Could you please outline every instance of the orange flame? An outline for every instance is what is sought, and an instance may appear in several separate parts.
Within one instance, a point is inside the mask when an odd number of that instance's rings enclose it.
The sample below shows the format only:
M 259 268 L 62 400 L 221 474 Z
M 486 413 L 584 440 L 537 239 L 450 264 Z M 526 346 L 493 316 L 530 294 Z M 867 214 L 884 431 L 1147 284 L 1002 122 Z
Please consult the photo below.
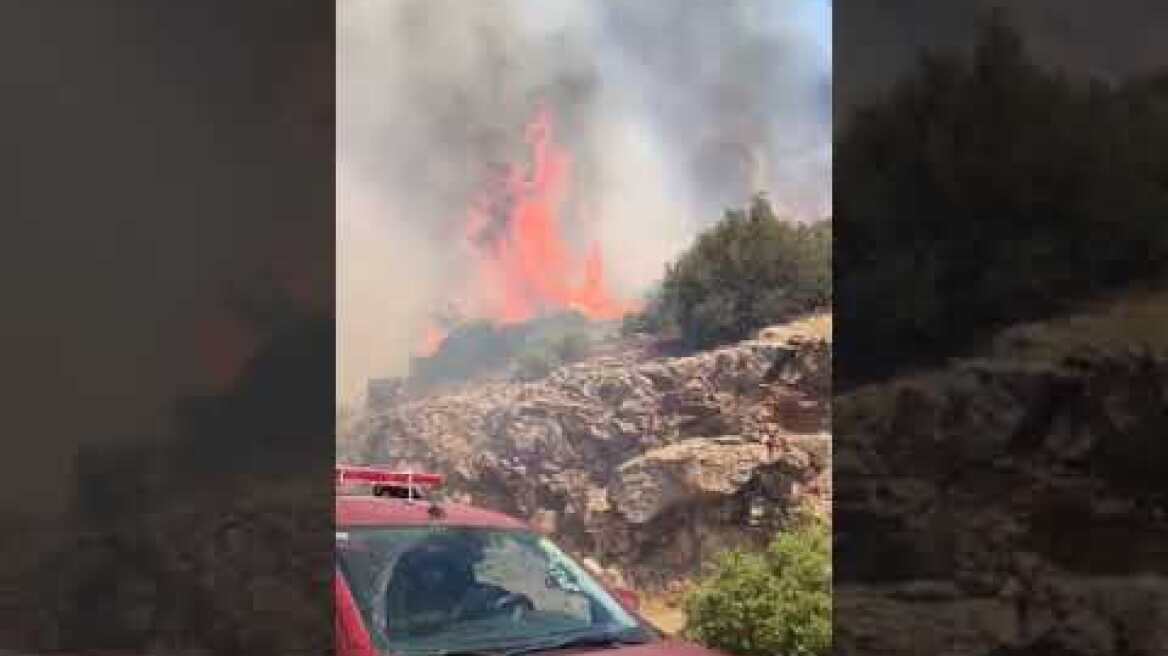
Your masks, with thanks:
M 603 274 L 603 257 L 599 244 L 594 243 L 583 257 L 575 253 L 563 236 L 559 209 L 569 192 L 568 184 L 571 168 L 570 155 L 553 141 L 551 115 L 542 109 L 527 127 L 526 138 L 532 152 L 530 173 L 525 179 L 518 170 L 511 169 L 500 187 L 488 191 L 488 196 L 471 211 L 467 224 L 473 249 L 479 258 L 480 279 L 486 286 L 484 316 L 503 323 L 525 321 L 543 312 L 574 309 L 593 319 L 616 319 L 628 310 L 609 293 Z M 497 215 L 484 215 L 483 208 L 494 208 Z M 488 233 L 494 220 L 496 233 Z
M 431 324 L 426 329 L 423 335 L 422 341 L 417 349 L 417 355 L 424 357 L 429 357 L 435 354 L 439 349 L 444 341 L 446 336 L 444 332 L 435 325 Z
M 563 236 L 560 209 L 569 194 L 571 159 L 567 151 L 554 142 L 551 115 L 542 108 L 526 127 L 525 138 L 532 154 L 528 172 L 514 165 L 506 167 L 469 208 L 464 226 L 464 237 L 477 274 L 470 282 L 473 307 L 465 308 L 467 314 L 502 324 L 519 323 L 556 310 L 574 310 L 594 320 L 614 320 L 635 308 L 632 304 L 617 300 L 610 292 L 604 276 L 603 255 L 599 243 L 593 242 L 584 254 L 575 251 Z M 423 340 L 422 354 L 431 354 L 439 348 L 445 335 L 435 326 L 429 327 Z

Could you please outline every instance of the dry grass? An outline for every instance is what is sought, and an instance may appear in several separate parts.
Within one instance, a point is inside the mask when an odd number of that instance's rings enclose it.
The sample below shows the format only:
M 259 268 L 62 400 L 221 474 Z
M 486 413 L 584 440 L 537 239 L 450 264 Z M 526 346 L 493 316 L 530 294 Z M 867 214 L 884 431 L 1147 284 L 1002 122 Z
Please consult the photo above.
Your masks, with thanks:
M 1168 353 L 1168 289 L 1129 293 L 1100 302 L 1068 316 L 1014 326 L 1001 332 L 994 341 L 992 355 L 1030 360 L 1051 361 L 1060 360 L 1067 355 L 1103 351 L 1147 350 L 1156 353 Z
M 832 339 L 832 313 L 828 311 L 815 313 L 783 324 L 778 324 L 764 328 L 758 332 L 758 339 L 762 341 L 784 343 L 793 337 L 821 339 L 830 343 Z
M 1168 284 L 1155 288 L 1132 291 L 1095 302 L 1073 313 L 1044 320 L 1014 325 L 999 331 L 977 361 L 994 361 L 1037 367 L 1058 366 L 1069 356 L 1090 356 L 1102 353 L 1148 352 L 1168 357 Z M 869 383 L 843 394 L 834 407 L 836 423 L 853 427 L 863 426 L 873 421 L 881 421 L 895 404 L 895 398 L 903 386 L 931 387 L 936 376 L 946 375 L 944 367 L 905 371 L 890 379 Z
M 683 586 L 675 591 L 664 591 L 656 593 L 641 593 L 640 614 L 656 628 L 671 636 L 678 636 L 684 630 L 686 623 L 686 617 L 683 605 L 687 587 Z

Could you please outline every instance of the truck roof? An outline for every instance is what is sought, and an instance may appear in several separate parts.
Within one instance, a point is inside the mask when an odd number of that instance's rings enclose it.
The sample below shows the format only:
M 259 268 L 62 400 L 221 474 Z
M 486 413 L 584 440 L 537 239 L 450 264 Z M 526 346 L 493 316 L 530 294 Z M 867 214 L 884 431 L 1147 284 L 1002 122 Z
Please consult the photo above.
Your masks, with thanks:
M 530 526 L 524 522 L 504 514 L 458 503 L 440 503 L 442 514 L 436 517 L 430 511 L 432 503 L 428 500 L 410 500 L 387 497 L 350 496 L 336 496 L 336 507 L 335 522 L 338 527 L 380 526 L 455 526 L 512 530 L 530 530 Z

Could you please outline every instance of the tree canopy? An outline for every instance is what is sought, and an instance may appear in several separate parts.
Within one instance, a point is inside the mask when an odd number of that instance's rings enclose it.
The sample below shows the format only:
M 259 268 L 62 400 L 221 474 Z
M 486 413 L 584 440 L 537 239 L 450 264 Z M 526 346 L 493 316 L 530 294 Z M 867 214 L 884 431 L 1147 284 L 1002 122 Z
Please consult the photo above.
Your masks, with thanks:
M 835 317 L 844 324 L 836 341 L 842 379 L 856 381 L 890 373 L 925 356 L 950 356 L 972 347 L 1002 324 L 1050 314 L 1109 290 L 1162 275 L 1168 258 L 1168 73 L 1116 85 L 1071 81 L 1066 75 L 1041 69 L 1028 55 L 1021 38 L 998 12 L 983 23 L 971 55 L 929 53 L 884 99 L 857 112 L 836 138 L 834 212 L 841 235 L 834 255 L 841 299 Z
M 758 195 L 747 210 L 728 210 L 719 222 L 698 236 L 694 244 L 673 263 L 668 265 L 661 286 L 650 299 L 644 311 L 627 322 L 626 329 L 658 333 L 676 332 L 690 347 L 700 348 L 747 338 L 755 330 L 831 304 L 832 288 L 831 263 L 831 222 L 826 220 L 807 225 L 779 220 L 765 196 Z

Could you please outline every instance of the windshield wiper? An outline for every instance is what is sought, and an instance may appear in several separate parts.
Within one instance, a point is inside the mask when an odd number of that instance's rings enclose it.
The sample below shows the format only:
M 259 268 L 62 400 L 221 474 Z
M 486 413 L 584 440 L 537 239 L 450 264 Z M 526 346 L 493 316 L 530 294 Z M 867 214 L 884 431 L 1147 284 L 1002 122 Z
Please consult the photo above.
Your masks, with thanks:
M 503 652 L 504 656 L 515 656 L 574 647 L 593 646 L 605 647 L 625 645 L 642 644 L 649 642 L 642 631 L 635 629 L 622 629 L 622 630 L 593 633 L 580 634 L 555 640 L 551 640 Z

